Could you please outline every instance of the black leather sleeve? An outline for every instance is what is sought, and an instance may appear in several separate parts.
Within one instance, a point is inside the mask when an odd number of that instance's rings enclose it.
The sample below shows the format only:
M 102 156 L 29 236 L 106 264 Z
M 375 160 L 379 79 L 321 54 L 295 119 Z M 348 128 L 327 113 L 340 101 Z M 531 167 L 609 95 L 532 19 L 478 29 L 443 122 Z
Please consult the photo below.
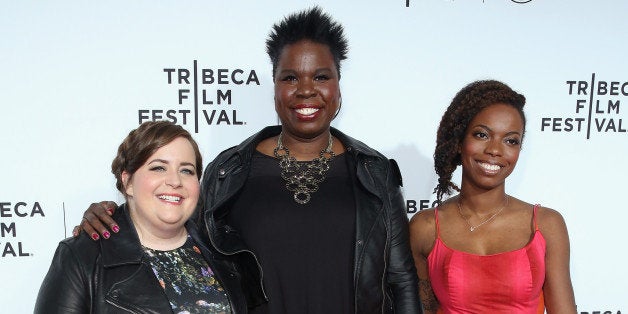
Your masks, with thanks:
M 90 289 L 79 262 L 79 258 L 75 255 L 67 244 L 61 242 L 57 248 L 52 261 L 50 268 L 41 285 L 36 302 L 34 312 L 35 314 L 68 313 L 89 313 L 89 297 Z
M 400 186 L 402 181 L 400 172 L 395 161 L 391 159 L 387 182 L 387 188 L 391 205 L 389 209 L 390 229 L 391 238 L 390 243 L 390 251 L 387 269 L 387 274 L 388 284 L 393 294 L 393 301 L 395 309 L 395 313 L 422 313 L 418 292 L 418 280 L 409 243 L 408 218 L 406 213 L 404 200 Z

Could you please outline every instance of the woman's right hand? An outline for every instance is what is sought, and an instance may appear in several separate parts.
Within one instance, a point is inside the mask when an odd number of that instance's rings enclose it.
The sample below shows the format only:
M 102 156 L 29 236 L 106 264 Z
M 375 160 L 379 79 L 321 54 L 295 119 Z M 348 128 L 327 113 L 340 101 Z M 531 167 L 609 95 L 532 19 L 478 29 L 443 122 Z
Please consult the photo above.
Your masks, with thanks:
M 104 239 L 108 239 L 111 235 L 110 230 L 116 234 L 119 230 L 119 225 L 110 217 L 118 206 L 115 202 L 107 201 L 103 201 L 98 203 L 92 203 L 86 211 L 84 212 L 83 217 L 79 226 L 75 226 L 73 230 L 73 236 L 78 236 L 81 231 L 85 231 L 94 240 L 98 240 L 101 234 Z

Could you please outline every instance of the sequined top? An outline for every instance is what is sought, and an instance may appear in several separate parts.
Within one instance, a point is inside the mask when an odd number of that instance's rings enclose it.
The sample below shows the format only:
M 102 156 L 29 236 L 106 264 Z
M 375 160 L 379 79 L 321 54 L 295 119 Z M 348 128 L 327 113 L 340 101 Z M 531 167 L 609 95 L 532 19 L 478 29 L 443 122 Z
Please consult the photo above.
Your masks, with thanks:
M 187 239 L 184 245 L 176 249 L 167 251 L 161 251 L 143 247 L 155 275 L 166 295 L 174 313 L 213 313 L 218 314 L 231 313 L 230 303 L 226 293 L 191 237 Z

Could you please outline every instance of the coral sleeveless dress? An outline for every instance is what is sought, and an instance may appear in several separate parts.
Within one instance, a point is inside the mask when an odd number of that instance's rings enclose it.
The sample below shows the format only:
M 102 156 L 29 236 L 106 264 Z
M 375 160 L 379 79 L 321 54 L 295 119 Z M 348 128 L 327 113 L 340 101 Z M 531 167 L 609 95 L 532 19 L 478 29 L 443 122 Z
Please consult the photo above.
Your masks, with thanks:
M 544 261 L 546 242 L 538 227 L 536 218 L 537 204 L 533 210 L 535 230 L 532 240 L 523 248 L 511 251 L 489 255 L 477 255 L 451 249 L 440 238 L 438 215 L 438 209 L 435 210 L 435 217 L 437 236 L 434 246 L 427 259 L 429 276 L 433 290 L 440 304 L 439 313 L 543 313 L 544 309 L 542 290 L 545 274 L 545 265 Z

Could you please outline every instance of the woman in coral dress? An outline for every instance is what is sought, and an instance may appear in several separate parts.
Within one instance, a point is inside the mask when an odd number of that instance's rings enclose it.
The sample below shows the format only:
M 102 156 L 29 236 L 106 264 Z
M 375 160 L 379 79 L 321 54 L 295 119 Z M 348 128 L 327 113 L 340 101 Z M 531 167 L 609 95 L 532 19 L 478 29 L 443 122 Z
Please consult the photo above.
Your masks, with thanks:
M 440 203 L 438 207 L 417 213 L 411 220 L 411 244 L 419 278 L 420 295 L 426 313 L 542 313 L 546 309 L 548 313 L 576 313 L 575 304 L 569 269 L 569 241 L 566 225 L 561 215 L 553 209 L 531 204 L 506 194 L 505 187 L 506 178 L 512 173 L 517 162 L 525 132 L 524 97 L 499 81 L 477 81 L 468 85 L 457 94 L 443 116 L 437 134 L 437 144 L 434 155 L 435 168 L 439 178 L 435 192 Z M 460 188 L 452 182 L 452 175 L 459 164 L 463 167 Z M 460 193 L 443 201 L 444 196 L 451 194 L 454 190 Z

